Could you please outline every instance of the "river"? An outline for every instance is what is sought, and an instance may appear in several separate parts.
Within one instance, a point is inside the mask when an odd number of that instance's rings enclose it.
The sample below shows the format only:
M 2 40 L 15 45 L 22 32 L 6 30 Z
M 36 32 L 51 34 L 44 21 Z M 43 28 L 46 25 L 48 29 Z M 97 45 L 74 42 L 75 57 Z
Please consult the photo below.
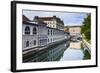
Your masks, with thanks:
M 61 57 L 60 61 L 73 60 L 82 60 L 84 58 L 84 54 L 82 48 L 81 47 L 81 43 L 83 42 L 79 41 L 81 42 L 70 42 L 70 46 L 64 51 L 63 57 Z
M 79 60 L 90 59 L 90 57 L 89 53 L 85 53 L 84 50 L 84 48 L 82 44 L 82 41 L 75 41 L 77 42 L 73 41 L 75 42 L 69 41 L 65 41 L 67 42 L 64 42 L 58 45 L 54 46 L 51 47 L 46 49 L 47 50 L 41 51 L 35 54 L 30 56 L 31 57 L 26 60 L 23 60 L 23 62 L 40 62 L 55 61 L 64 61 Z

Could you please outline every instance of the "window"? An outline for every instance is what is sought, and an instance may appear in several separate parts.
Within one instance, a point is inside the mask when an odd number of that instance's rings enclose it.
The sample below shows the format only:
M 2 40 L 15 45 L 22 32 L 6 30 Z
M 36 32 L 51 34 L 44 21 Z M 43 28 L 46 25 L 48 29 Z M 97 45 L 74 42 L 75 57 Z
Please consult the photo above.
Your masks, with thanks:
M 52 39 L 51 37 L 51 41 L 52 43 Z
M 37 34 L 37 30 L 35 26 L 33 29 L 33 34 Z
M 49 43 L 49 38 L 48 41 Z
M 54 31 L 55 33 L 54 29 L 52 34 L 54 35 Z
M 49 28 L 48 30 L 48 36 L 49 34 Z
M 36 45 L 36 40 L 34 40 L 34 45 Z
M 52 34 L 52 29 L 51 31 L 51 36 Z
M 26 41 L 26 47 L 30 46 L 29 45 L 29 41 Z
M 25 34 L 30 34 L 30 30 L 29 26 L 26 26 L 25 29 Z

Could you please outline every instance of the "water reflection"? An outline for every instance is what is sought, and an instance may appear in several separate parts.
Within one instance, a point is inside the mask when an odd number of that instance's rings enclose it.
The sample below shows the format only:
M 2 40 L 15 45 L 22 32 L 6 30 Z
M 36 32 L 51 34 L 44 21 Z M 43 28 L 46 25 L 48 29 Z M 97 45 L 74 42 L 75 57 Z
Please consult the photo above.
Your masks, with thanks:
M 84 59 L 84 53 L 82 49 L 83 49 L 82 44 L 82 42 L 80 41 L 76 42 L 72 42 L 68 41 L 66 42 L 64 42 L 55 46 L 53 46 L 44 50 L 38 52 L 32 55 L 31 55 L 27 58 L 23 58 L 23 62 L 38 62 L 53 61 L 60 61 L 75 60 L 80 60 Z
M 68 48 L 64 53 L 64 55 L 60 60 L 60 61 L 73 60 L 82 60 L 84 58 L 84 54 L 81 48 L 81 46 L 82 42 L 80 41 L 78 42 L 70 42 L 70 46 Z
M 81 41 L 79 42 L 70 42 L 70 46 L 69 47 L 73 49 L 80 49 L 81 47 L 82 42 Z
M 34 54 L 32 54 L 28 56 L 25 58 L 24 56 L 23 61 L 24 62 L 39 62 L 52 61 L 59 61 L 63 55 L 64 51 L 69 47 L 70 41 L 66 41 L 68 42 L 65 42 L 58 44 L 54 46 L 52 46 L 43 50 L 38 52 Z

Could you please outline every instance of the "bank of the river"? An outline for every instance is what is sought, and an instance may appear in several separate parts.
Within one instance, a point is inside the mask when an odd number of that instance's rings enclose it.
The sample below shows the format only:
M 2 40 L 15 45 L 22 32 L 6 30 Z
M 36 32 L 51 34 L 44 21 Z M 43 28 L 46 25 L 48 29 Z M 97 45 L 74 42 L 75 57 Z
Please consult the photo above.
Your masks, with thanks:
M 83 51 L 84 49 L 84 59 L 83 57 L 84 60 L 89 59 L 91 59 L 91 47 L 89 43 L 84 39 L 82 40 L 84 47 Z

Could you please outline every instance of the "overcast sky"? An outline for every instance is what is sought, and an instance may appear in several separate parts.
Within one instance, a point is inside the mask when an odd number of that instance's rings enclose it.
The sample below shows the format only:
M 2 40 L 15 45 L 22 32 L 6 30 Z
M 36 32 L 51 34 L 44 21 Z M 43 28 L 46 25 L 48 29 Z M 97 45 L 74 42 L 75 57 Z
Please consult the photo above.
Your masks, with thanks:
M 46 17 L 50 16 L 49 17 L 55 16 L 58 17 L 62 20 L 63 20 L 65 26 L 69 26 L 82 25 L 82 21 L 83 23 L 85 16 L 86 18 L 88 13 L 82 13 L 68 12 L 55 12 L 41 11 L 36 11 L 30 10 L 32 11 L 28 10 L 23 10 L 23 14 L 31 20 L 33 20 L 34 16 Z

